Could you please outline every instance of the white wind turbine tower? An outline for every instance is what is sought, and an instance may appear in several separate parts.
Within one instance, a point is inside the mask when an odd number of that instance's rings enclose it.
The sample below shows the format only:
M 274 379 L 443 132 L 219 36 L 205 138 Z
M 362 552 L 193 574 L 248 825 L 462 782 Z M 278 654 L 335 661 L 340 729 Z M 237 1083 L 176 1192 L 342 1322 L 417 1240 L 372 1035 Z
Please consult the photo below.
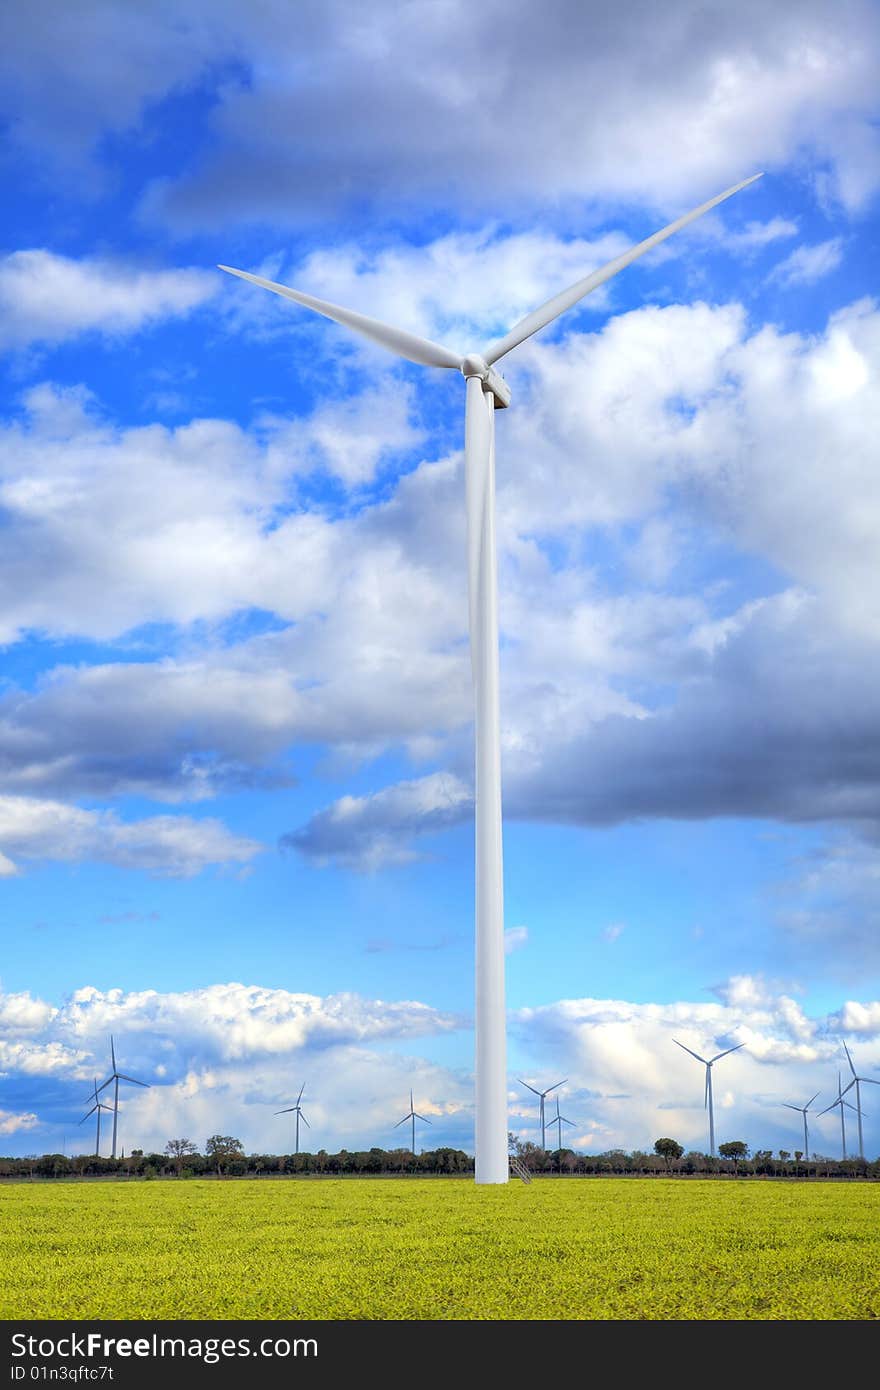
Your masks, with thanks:
M 416 1153 L 415 1148 L 415 1120 L 418 1119 L 429 1124 L 433 1123 L 427 1117 L 423 1117 L 419 1113 L 414 1111 L 413 1093 L 411 1089 L 410 1098 L 410 1111 L 399 1121 L 393 1126 L 396 1128 L 410 1120 L 412 1124 L 412 1132 L 411 1151 L 414 1158 Z
M 708 1060 L 695 1053 L 677 1040 L 673 1039 L 675 1043 L 706 1067 L 705 1080 L 704 1107 L 708 1108 L 709 1123 L 710 1155 L 715 1157 L 714 1111 L 713 1107 L 712 1068 L 717 1061 L 744 1046 L 745 1043 L 740 1044 L 721 1053 Z
M 111 1046 L 111 1060 L 113 1069 L 109 1078 L 98 1089 L 103 1090 L 113 1082 L 114 1086 L 112 1145 L 112 1158 L 116 1158 L 119 1089 L 120 1080 L 146 1088 L 150 1088 L 148 1083 L 145 1083 L 118 1072 L 115 1055 L 114 1040 L 112 1034 L 110 1038 Z
M 294 1113 L 296 1117 L 295 1138 L 295 1154 L 298 1155 L 299 1151 L 299 1126 L 301 1118 L 306 1127 L 311 1127 L 303 1112 L 301 1106 L 301 1101 L 304 1090 L 304 1082 L 295 1105 L 274 1113 L 276 1116 L 281 1114 Z
M 543 1091 L 539 1091 L 528 1083 L 520 1079 L 520 1083 L 527 1089 L 539 1097 L 539 1119 L 541 1130 L 541 1146 L 542 1150 L 546 1150 L 545 1134 L 545 1098 L 553 1091 L 563 1084 L 567 1078 L 561 1081 L 552 1085 Z
M 577 1123 L 561 1115 L 559 1107 L 559 1099 L 557 1095 L 556 1100 L 556 1115 L 551 1117 L 550 1122 L 551 1128 L 555 1123 L 558 1127 L 558 1150 L 561 1155 L 562 1145 L 562 1125 L 565 1124 L 572 1126 Z
M 862 1127 L 862 1112 L 860 1094 L 860 1083 L 880 1084 L 880 1080 L 858 1076 L 855 1070 L 852 1059 L 845 1041 L 842 1041 L 853 1078 L 844 1090 L 844 1096 L 854 1085 L 856 1098 L 856 1107 L 858 1123 L 859 1147 L 859 1157 L 864 1160 L 864 1149 Z
M 847 1158 L 844 1108 L 856 1109 L 844 1097 L 852 1084 L 843 1090 L 841 1088 L 841 1076 L 838 1072 L 838 1096 L 826 1109 L 819 1113 L 820 1117 L 828 1113 L 834 1108 L 839 1107 L 840 1111 L 842 1153 L 841 1154 L 842 1161 Z
M 820 1093 L 816 1093 L 802 1108 L 791 1103 L 783 1103 L 784 1108 L 790 1108 L 802 1114 L 803 1118 L 804 1134 L 804 1158 L 809 1161 L 808 1129 L 807 1120 L 807 1115 L 809 1108 Z
M 465 445 L 465 479 L 468 544 L 469 623 L 475 710 L 475 903 L 476 929 L 475 977 L 475 1178 L 477 1183 L 508 1182 L 506 1033 L 504 974 L 502 839 L 500 762 L 498 629 L 494 494 L 495 490 L 494 411 L 510 403 L 510 389 L 493 364 L 662 241 L 761 176 L 757 173 L 697 207 L 543 304 L 483 351 L 464 354 L 349 309 L 223 264 L 219 268 L 289 299 L 367 337 L 402 358 L 423 365 L 460 371 L 466 380 Z

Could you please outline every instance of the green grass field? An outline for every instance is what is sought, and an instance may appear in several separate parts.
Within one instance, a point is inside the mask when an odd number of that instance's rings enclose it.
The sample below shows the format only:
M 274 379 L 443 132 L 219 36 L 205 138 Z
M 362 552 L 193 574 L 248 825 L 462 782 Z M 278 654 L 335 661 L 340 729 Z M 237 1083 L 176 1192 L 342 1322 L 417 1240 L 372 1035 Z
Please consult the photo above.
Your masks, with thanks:
M 880 1317 L 880 1185 L 637 1179 L 559 1180 L 478 1189 L 470 1180 L 365 1180 L 14 1184 L 0 1185 L 0 1314 L 1 1318 L 508 1319 L 866 1319 Z

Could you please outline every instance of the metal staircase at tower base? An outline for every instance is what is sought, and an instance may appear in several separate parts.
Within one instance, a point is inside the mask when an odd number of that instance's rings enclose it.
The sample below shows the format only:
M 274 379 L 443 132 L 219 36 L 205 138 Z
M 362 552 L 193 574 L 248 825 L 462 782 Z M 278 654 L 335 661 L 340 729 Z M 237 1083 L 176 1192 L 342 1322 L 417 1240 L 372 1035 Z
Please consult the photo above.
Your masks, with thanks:
M 522 1161 L 518 1158 L 511 1156 L 509 1162 L 511 1174 L 519 1177 L 522 1182 L 528 1184 L 532 1181 L 531 1175 L 528 1169 Z

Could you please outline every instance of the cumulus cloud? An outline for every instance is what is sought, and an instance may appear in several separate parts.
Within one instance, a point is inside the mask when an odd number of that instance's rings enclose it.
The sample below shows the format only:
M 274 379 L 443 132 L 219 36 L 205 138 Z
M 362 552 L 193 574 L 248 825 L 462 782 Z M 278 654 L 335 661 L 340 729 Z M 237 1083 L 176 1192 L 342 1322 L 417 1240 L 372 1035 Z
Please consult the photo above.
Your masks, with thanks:
M 217 289 L 215 277 L 199 270 L 148 271 L 133 265 L 96 260 L 74 260 L 43 249 L 19 250 L 0 259 L 0 349 L 20 348 L 34 344 L 54 345 L 84 332 L 95 331 L 108 335 L 127 334 L 167 318 L 186 314 L 209 298 Z
M 39 1123 L 37 1115 L 32 1112 L 14 1113 L 0 1109 L 0 1135 L 11 1135 L 16 1133 L 33 1129 L 37 1127 Z
M 308 1081 L 307 1112 L 319 1144 L 330 1149 L 359 1140 L 394 1147 L 392 1127 L 412 1085 L 420 1111 L 440 1121 L 434 1126 L 444 1142 L 468 1142 L 472 1124 L 467 1076 L 410 1054 L 417 1039 L 453 1033 L 462 1020 L 415 1000 L 368 999 L 352 993 L 324 996 L 231 983 L 176 993 L 81 987 L 58 1007 L 22 995 L 0 996 L 0 1063 L 2 1086 L 33 1097 L 40 1093 L 41 1130 L 80 1118 L 93 1076 L 108 1071 L 108 1034 L 114 1035 L 118 1063 L 124 1071 L 149 1085 L 149 1090 L 125 1088 L 120 1110 L 123 1145 L 162 1148 L 171 1134 L 189 1134 L 201 1144 L 216 1131 L 239 1133 L 250 1150 L 286 1151 L 290 1135 L 273 1113 L 290 1100 L 291 1069 Z M 39 1010 L 43 1028 L 35 1033 L 33 1024 Z
M 775 267 L 768 278 L 779 283 L 788 288 L 812 284 L 838 268 L 843 258 L 843 239 L 838 237 L 815 245 L 799 247 Z
M 64 803 L 27 797 L 0 796 L 0 841 L 11 855 L 28 861 L 99 862 L 165 876 L 190 877 L 213 865 L 245 865 L 264 848 L 256 841 L 235 835 L 217 819 L 164 815 L 126 823 L 111 811 L 87 810 Z
M 57 1147 L 62 1127 L 80 1116 L 93 1075 L 107 1071 L 107 1035 L 114 1033 L 119 1064 L 151 1088 L 126 1090 L 120 1114 L 124 1145 L 161 1149 L 172 1134 L 188 1134 L 200 1143 L 212 1132 L 237 1133 L 249 1151 L 285 1151 L 284 1120 L 273 1116 L 305 1082 L 311 1141 L 326 1148 L 395 1144 L 394 1124 L 403 1112 L 411 1085 L 418 1110 L 436 1121 L 425 1142 L 472 1146 L 472 1081 L 466 1071 L 439 1065 L 411 1052 L 417 1039 L 453 1034 L 465 1021 L 415 1000 L 370 1000 L 351 993 L 325 997 L 230 982 L 176 993 L 82 987 L 57 1007 L 26 996 L 0 996 L 0 1065 L 7 1108 L 11 1091 L 28 1099 L 6 1113 L 37 1113 L 45 1147 Z M 718 985 L 714 1002 L 634 1003 L 618 999 L 567 999 L 512 1014 L 512 1043 L 533 1058 L 535 1084 L 568 1077 L 560 1093 L 562 1112 L 576 1123 L 567 1136 L 579 1149 L 650 1148 L 658 1134 L 672 1133 L 688 1147 L 706 1148 L 702 1076 L 696 1063 L 672 1044 L 673 1036 L 706 1057 L 742 1042 L 746 1046 L 720 1063 L 716 1081 L 718 1138 L 743 1138 L 753 1146 L 791 1147 L 785 1100 L 797 1101 L 820 1089 L 831 1099 L 847 1034 L 861 1075 L 880 1070 L 880 1004 L 846 1002 L 832 1015 L 814 1014 L 765 979 L 742 975 Z M 535 1111 L 510 1073 L 510 1126 L 524 1138 L 535 1138 Z M 834 1116 L 811 1122 L 815 1148 L 837 1153 Z M 880 1131 L 866 1115 L 868 1149 L 880 1142 Z
M 509 955 L 521 949 L 527 945 L 529 937 L 528 927 L 520 925 L 507 928 L 504 933 L 504 946 L 505 954 Z
M 617 231 L 592 240 L 565 238 L 545 230 L 513 233 L 490 224 L 474 231 L 449 233 L 427 243 L 387 242 L 375 248 L 344 244 L 310 253 L 301 263 L 287 270 L 271 265 L 259 266 L 258 273 L 395 325 L 448 343 L 455 350 L 463 352 L 510 328 L 515 321 L 565 287 L 618 256 L 631 242 Z M 313 326 L 298 309 L 244 283 L 236 291 L 236 306 L 229 311 L 232 324 L 243 331 L 278 332 L 282 324 L 298 330 Z M 608 292 L 604 287 L 584 300 L 583 309 L 594 314 L 607 308 Z M 361 343 L 331 326 L 334 350 L 357 351 Z
M 673 1043 L 673 1037 L 706 1058 L 742 1043 L 743 1048 L 720 1061 L 714 1075 L 717 1141 L 742 1138 L 753 1147 L 792 1147 L 797 1124 L 789 1125 L 784 1102 L 802 1103 L 819 1089 L 828 1104 L 836 1092 L 837 1067 L 845 1061 L 839 1028 L 854 1006 L 848 1004 L 836 1015 L 810 1016 L 788 995 L 776 991 L 763 980 L 740 975 L 719 988 L 719 1003 L 637 1004 L 619 1000 L 567 999 L 539 1008 L 519 1010 L 514 1017 L 514 1034 L 541 1057 L 548 1076 L 558 1067 L 568 1072 L 569 1083 L 561 1092 L 562 1111 L 580 1122 L 574 1136 L 576 1147 L 651 1147 L 658 1134 L 673 1134 L 687 1147 L 705 1151 L 708 1142 L 701 1066 Z M 839 1125 L 833 1115 L 810 1119 L 811 1147 L 836 1156 L 839 1152 Z M 880 1039 L 867 1014 L 857 1053 L 866 1075 L 880 1067 Z M 530 1107 L 518 1097 L 523 1137 L 535 1137 Z M 880 1130 L 874 1121 L 866 1134 L 866 1150 L 873 1155 L 880 1143 Z
M 811 158 L 824 172 L 822 191 L 858 208 L 871 196 L 880 177 L 875 112 L 878 33 L 876 10 L 864 0 L 845 0 L 831 11 L 819 0 L 795 3 L 678 3 L 673 14 L 642 2 L 614 12 L 566 0 L 548 14 L 522 10 L 512 25 L 502 0 L 488 0 L 477 12 L 463 1 L 410 9 L 382 0 L 366 16 L 353 0 L 299 7 L 294 25 L 288 6 L 273 0 L 244 12 L 234 0 L 159 2 L 135 17 L 102 0 L 78 6 L 75 25 L 60 0 L 43 0 L 0 27 L 0 70 L 11 139 L 76 178 L 80 194 L 100 185 L 105 136 L 137 133 L 165 98 L 199 86 L 213 99 L 206 133 L 182 172 L 151 187 L 145 209 L 181 228 L 216 227 L 218 220 L 300 221 L 328 215 L 367 195 L 398 219 L 415 202 L 511 209 L 595 198 L 693 201 L 733 181 L 730 175 Z
M 725 245 L 739 253 L 750 255 L 778 240 L 790 238 L 798 233 L 798 224 L 794 220 L 777 216 L 765 222 L 750 219 L 740 230 L 727 232 L 725 238 Z
M 446 773 L 435 773 L 423 778 L 398 784 L 366 797 L 343 797 L 326 810 L 313 817 L 303 830 L 289 833 L 282 838 L 283 847 L 296 849 L 319 863 L 327 863 L 332 859 L 360 872 L 408 862 L 416 856 L 410 842 L 413 836 L 429 834 L 458 823 L 471 811 L 472 793 L 458 778 Z
M 327 216 L 363 189 L 398 216 L 416 200 L 516 209 L 564 200 L 643 198 L 660 205 L 681 197 L 693 202 L 755 168 L 771 168 L 810 153 L 827 167 L 830 190 L 854 207 L 863 203 L 877 185 L 880 163 L 873 124 L 878 33 L 875 13 L 859 0 L 836 7 L 833 19 L 820 3 L 722 6 L 684 3 L 673 14 L 640 3 L 609 15 L 596 5 L 558 4 L 549 15 L 523 11 L 512 26 L 503 5 L 492 0 L 477 13 L 458 0 L 451 4 L 389 15 L 380 7 L 366 24 L 343 3 L 309 10 L 296 27 L 296 58 L 309 54 L 322 83 L 262 81 L 265 49 L 271 42 L 274 74 L 294 35 L 269 7 L 235 37 L 250 80 L 225 85 L 212 117 L 212 150 L 184 177 L 154 185 L 145 202 L 149 213 L 190 229 L 223 215 L 273 221 Z M 304 128 L 312 134 L 306 146 L 278 134 Z

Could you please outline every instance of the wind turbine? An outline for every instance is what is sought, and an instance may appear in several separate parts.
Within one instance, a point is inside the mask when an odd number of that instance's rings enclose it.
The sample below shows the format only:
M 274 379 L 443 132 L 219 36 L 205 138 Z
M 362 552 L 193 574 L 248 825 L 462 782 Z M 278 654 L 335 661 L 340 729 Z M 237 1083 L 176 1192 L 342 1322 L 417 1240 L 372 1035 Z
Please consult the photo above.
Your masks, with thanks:
M 116 1159 L 119 1086 L 119 1082 L 123 1081 L 146 1088 L 150 1088 L 148 1083 L 144 1083 L 124 1074 L 118 1072 L 115 1055 L 114 1040 L 112 1034 L 110 1038 L 111 1048 L 112 1071 L 110 1077 L 97 1089 L 103 1090 L 112 1083 L 114 1084 L 112 1145 L 112 1158 Z
M 96 1076 L 94 1079 L 94 1091 L 93 1095 L 94 1103 L 91 1108 L 82 1118 L 78 1123 L 81 1124 L 93 1114 L 97 1112 L 97 1121 L 96 1144 L 95 1156 L 100 1157 L 101 1110 L 111 1111 L 112 1107 L 103 1103 L 100 1099 Z
M 412 1135 L 411 1152 L 415 1158 L 415 1120 L 418 1119 L 426 1123 L 431 1124 L 430 1120 L 414 1111 L 413 1093 L 411 1089 L 410 1098 L 410 1112 L 406 1115 L 398 1122 L 394 1126 L 395 1129 L 410 1119 L 412 1123 Z
M 856 1110 L 844 1097 L 852 1083 L 844 1090 L 841 1089 L 841 1076 L 839 1071 L 838 1076 L 838 1096 L 829 1107 L 819 1113 L 820 1117 L 828 1113 L 839 1105 L 840 1111 L 842 1154 L 842 1161 L 847 1157 L 846 1145 L 845 1122 L 844 1107 Z
M 276 1116 L 282 1114 L 291 1113 L 295 1113 L 296 1119 L 295 1142 L 295 1152 L 298 1156 L 299 1150 L 299 1126 L 301 1117 L 305 1126 L 310 1128 L 310 1125 L 302 1111 L 301 1104 L 301 1100 L 304 1089 L 304 1084 L 302 1086 L 295 1105 L 291 1107 L 275 1112 Z
M 314 296 L 223 264 L 218 268 L 293 301 L 368 338 L 402 358 L 422 365 L 460 371 L 466 380 L 465 439 L 465 485 L 468 541 L 469 623 L 475 714 L 475 1175 L 476 1183 L 507 1183 L 509 1176 L 507 1140 L 507 1093 L 499 708 L 498 609 L 495 528 L 494 410 L 510 405 L 510 389 L 493 364 L 658 244 L 761 176 L 757 173 L 717 195 L 569 287 L 527 315 L 481 353 L 457 351 Z
M 561 1155 L 562 1145 L 562 1124 L 574 1125 L 576 1122 L 570 1120 L 565 1117 L 561 1116 L 559 1109 L 559 1098 L 556 1096 L 556 1115 L 550 1119 L 550 1125 L 557 1124 L 558 1128 L 558 1149 Z
M 542 1150 L 546 1150 L 545 1133 L 545 1098 L 549 1093 L 565 1083 L 566 1078 L 561 1081 L 553 1085 L 542 1092 L 520 1079 L 520 1083 L 539 1097 L 539 1110 L 542 1144 Z
M 675 1043 L 706 1067 L 704 1102 L 704 1106 L 708 1108 L 709 1120 L 710 1155 L 715 1156 L 714 1114 L 713 1103 L 712 1076 L 712 1066 L 723 1057 L 743 1047 L 745 1043 L 740 1044 L 721 1053 L 708 1060 L 703 1058 L 673 1038 Z
M 871 1084 L 880 1084 L 876 1078 L 861 1077 L 857 1075 L 846 1043 L 842 1040 L 852 1075 L 852 1079 L 842 1094 L 846 1094 L 854 1085 L 856 1097 L 856 1107 L 858 1122 L 859 1148 L 859 1157 L 864 1160 L 864 1150 L 862 1130 L 862 1113 L 860 1095 L 860 1083 L 865 1082 Z
M 804 1133 L 804 1156 L 807 1161 L 809 1158 L 807 1115 L 809 1108 L 820 1093 L 816 1093 L 803 1107 L 799 1107 L 791 1103 L 783 1103 L 785 1108 L 790 1108 L 801 1113 L 803 1117 Z

